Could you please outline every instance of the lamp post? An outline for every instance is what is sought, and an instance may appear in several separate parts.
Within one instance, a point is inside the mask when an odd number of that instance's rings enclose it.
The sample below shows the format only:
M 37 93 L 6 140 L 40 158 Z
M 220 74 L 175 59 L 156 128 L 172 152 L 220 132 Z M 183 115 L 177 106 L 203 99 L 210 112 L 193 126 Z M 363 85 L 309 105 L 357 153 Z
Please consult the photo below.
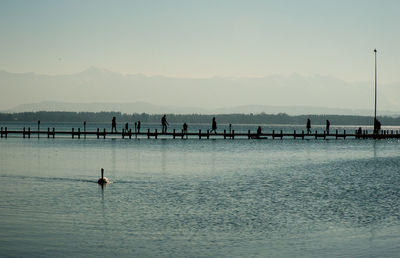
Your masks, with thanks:
M 378 50 L 374 49 L 375 61 L 375 103 L 374 120 L 374 133 L 377 134 L 378 132 L 376 116 L 377 104 L 377 51 Z

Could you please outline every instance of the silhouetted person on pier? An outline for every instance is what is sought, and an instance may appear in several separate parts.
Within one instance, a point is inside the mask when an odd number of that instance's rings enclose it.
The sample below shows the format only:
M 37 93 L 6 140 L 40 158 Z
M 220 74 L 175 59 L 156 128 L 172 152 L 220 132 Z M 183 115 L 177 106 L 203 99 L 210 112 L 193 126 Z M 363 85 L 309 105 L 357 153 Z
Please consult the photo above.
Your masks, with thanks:
M 327 134 L 329 134 L 330 126 L 330 121 L 328 120 L 326 120 L 326 130 Z
M 258 126 L 257 131 L 257 138 L 260 138 L 262 131 L 262 130 L 261 126 Z
M 140 119 L 137 123 L 137 132 L 140 133 L 141 124 Z
M 381 124 L 379 120 L 377 119 L 375 119 L 374 122 L 374 134 L 379 134 L 379 133 L 381 129 Z
M 312 133 L 311 132 L 311 122 L 309 118 L 308 117 L 306 125 L 307 133 L 308 134 Z
M 167 127 L 169 124 L 166 119 L 166 115 L 164 115 L 161 120 L 162 128 L 162 133 L 166 133 L 167 131 Z
M 188 130 L 187 132 L 188 128 L 188 127 L 187 123 L 184 123 L 183 126 L 183 132 L 186 136 L 186 139 L 188 137 L 187 134 Z
M 114 132 L 115 129 L 115 132 L 117 132 L 116 125 L 116 117 L 113 117 L 112 120 L 112 128 L 111 132 Z
M 216 131 L 217 129 L 217 125 L 215 117 L 213 117 L 212 122 L 212 128 L 210 132 L 214 131 L 215 135 L 217 132 Z
M 125 131 L 128 132 L 129 126 L 127 122 L 125 125 Z
M 356 131 L 356 139 L 360 139 L 362 134 L 362 129 L 360 126 Z

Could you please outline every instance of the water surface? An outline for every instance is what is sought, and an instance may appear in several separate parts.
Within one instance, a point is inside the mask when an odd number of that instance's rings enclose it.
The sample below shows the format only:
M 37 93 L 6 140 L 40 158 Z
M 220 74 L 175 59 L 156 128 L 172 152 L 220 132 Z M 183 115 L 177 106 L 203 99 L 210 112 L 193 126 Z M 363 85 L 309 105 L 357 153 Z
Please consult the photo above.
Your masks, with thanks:
M 18 257 L 48 257 L 53 256 L 72 257 L 125 256 L 166 257 L 339 257 L 392 257 L 400 254 L 400 171 L 399 142 L 395 140 L 251 140 L 93 139 L 1 138 L 0 143 L 0 178 L 2 182 L 0 204 L 0 253 L 5 256 Z M 112 183 L 103 188 L 96 184 L 102 166 Z

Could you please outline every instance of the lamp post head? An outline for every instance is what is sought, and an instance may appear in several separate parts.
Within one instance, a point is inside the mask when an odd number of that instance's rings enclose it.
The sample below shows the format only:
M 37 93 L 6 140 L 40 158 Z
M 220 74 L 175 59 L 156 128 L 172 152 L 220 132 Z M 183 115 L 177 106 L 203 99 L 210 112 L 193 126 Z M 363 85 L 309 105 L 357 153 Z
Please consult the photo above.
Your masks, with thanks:
M 375 54 L 377 51 L 375 48 L 374 50 Z

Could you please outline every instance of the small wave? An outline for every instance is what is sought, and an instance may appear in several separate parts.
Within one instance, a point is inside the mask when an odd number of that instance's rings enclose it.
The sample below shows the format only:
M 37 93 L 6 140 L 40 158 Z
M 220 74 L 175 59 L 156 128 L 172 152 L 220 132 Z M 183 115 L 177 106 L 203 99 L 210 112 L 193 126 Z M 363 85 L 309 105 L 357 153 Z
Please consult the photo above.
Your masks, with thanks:
M 0 175 L 0 178 L 12 178 L 26 180 L 31 180 L 46 181 L 48 182 L 53 181 L 57 181 L 76 182 L 95 183 L 97 183 L 97 178 L 92 179 L 94 180 L 78 178 L 57 177 L 43 177 L 37 176 L 17 175 L 10 175 L 4 174 L 6 175 Z

